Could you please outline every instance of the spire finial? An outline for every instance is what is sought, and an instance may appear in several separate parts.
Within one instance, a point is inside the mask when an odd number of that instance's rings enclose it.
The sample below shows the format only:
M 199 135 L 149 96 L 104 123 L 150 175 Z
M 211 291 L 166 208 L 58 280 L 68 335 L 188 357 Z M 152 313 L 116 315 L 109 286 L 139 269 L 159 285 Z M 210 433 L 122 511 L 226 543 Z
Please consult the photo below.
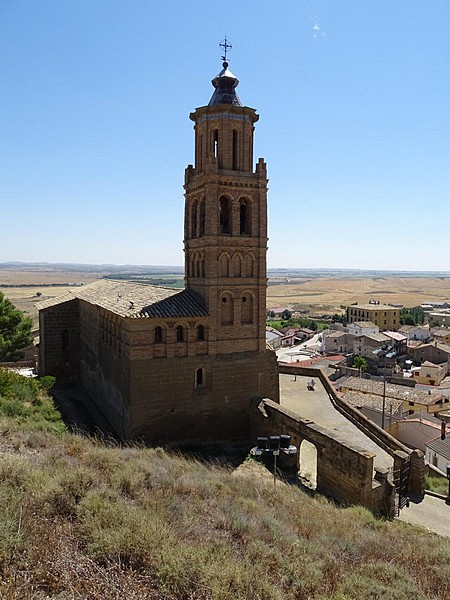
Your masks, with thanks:
M 223 48 L 223 52 L 224 52 L 221 58 L 222 58 L 223 62 L 223 66 L 226 68 L 228 66 L 227 57 L 227 52 L 232 50 L 232 46 L 228 41 L 226 36 L 225 34 L 225 38 L 219 44 L 219 48 Z

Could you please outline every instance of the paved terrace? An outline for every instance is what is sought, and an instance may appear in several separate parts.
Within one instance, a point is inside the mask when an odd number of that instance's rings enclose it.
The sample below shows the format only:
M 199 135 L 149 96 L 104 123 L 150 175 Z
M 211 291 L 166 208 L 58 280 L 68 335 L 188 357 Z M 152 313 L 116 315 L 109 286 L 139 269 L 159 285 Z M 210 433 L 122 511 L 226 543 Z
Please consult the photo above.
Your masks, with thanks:
M 341 413 L 335 409 L 328 395 L 319 378 L 288 374 L 280 374 L 280 405 L 296 413 L 301 417 L 309 419 L 318 425 L 334 432 L 343 441 L 375 454 L 374 467 L 393 468 L 393 458 L 385 451 L 369 438 Z M 316 383 L 314 391 L 309 391 L 306 383 L 312 380 Z

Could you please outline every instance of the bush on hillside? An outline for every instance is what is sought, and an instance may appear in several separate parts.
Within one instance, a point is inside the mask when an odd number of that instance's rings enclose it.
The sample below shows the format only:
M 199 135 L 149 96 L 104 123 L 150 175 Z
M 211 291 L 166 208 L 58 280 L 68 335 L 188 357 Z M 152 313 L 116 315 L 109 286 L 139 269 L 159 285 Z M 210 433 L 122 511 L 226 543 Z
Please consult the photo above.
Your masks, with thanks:
M 54 377 L 44 378 L 44 381 L 25 377 L 11 370 L 0 369 L 0 414 L 13 419 L 19 425 L 24 428 L 33 429 L 49 430 L 58 433 L 65 431 L 65 426 L 62 421 L 60 413 L 55 407 L 52 399 L 48 394 L 48 389 L 54 384 Z

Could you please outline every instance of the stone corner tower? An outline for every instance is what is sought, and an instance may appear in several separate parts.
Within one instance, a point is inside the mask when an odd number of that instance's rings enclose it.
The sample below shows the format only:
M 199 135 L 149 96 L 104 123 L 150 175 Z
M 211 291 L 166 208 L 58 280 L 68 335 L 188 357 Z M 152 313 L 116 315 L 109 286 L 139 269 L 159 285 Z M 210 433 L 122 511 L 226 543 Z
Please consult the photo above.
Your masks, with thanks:
M 265 352 L 267 226 L 267 171 L 265 162 L 261 157 L 253 169 L 253 146 L 254 126 L 259 118 L 255 109 L 242 105 L 236 91 L 239 81 L 231 72 L 225 59 L 221 72 L 211 81 L 215 89 L 208 105 L 196 109 L 189 117 L 195 124 L 195 164 L 188 166 L 185 172 L 185 209 L 184 236 L 186 289 L 201 297 L 210 316 L 209 346 L 211 354 L 225 354 L 235 352 Z

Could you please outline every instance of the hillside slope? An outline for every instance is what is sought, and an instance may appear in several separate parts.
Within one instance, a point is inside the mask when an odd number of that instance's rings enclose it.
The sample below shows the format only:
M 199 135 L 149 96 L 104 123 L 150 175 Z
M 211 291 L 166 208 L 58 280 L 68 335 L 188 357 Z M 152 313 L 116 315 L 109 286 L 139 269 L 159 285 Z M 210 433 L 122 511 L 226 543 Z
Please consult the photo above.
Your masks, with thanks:
M 295 487 L 280 483 L 275 488 L 260 464 L 238 472 L 168 453 L 162 449 L 124 448 L 72 434 L 30 430 L 5 417 L 0 422 L 0 502 L 0 599 L 150 599 L 285 600 L 305 598 L 338 600 L 379 598 L 400 600 L 439 599 L 450 598 L 450 542 L 401 523 L 376 520 L 370 513 L 358 507 L 340 509 L 321 497 L 313 498 Z

